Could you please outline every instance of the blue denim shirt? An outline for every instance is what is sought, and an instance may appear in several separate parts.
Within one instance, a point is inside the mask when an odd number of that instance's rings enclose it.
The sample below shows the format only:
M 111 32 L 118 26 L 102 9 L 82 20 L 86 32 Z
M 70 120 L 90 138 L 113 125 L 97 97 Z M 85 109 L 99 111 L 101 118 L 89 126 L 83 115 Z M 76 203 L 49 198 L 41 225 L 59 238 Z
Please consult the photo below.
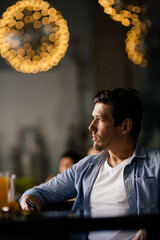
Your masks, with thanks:
M 36 196 L 40 199 L 44 207 L 48 204 L 60 202 L 69 199 L 76 198 L 72 210 L 90 210 L 90 196 L 93 185 L 98 174 L 101 166 L 108 156 L 108 151 L 102 151 L 101 153 L 92 156 L 88 156 L 83 159 L 76 164 L 72 166 L 63 173 L 53 178 L 46 183 L 32 189 L 27 190 L 22 196 L 29 194 Z M 147 148 L 143 147 L 138 141 L 136 146 L 131 162 L 125 166 L 124 171 L 124 183 L 127 197 L 130 209 L 133 209 L 159 207 L 159 203 L 160 201 L 159 197 L 160 179 L 160 151 Z

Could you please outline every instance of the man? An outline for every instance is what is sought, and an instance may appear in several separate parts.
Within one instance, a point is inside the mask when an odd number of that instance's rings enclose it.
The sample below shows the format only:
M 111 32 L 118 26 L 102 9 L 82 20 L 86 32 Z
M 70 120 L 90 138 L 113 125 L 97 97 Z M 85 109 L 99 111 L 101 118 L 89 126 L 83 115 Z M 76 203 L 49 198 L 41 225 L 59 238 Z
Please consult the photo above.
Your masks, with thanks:
M 137 209 L 143 207 L 155 207 L 159 206 L 159 183 L 160 181 L 158 172 L 160 168 L 160 152 L 152 149 L 145 148 L 139 143 L 138 139 L 143 113 L 143 106 L 135 90 L 131 89 L 117 88 L 102 90 L 94 98 L 93 120 L 88 129 L 91 131 L 95 149 L 102 152 L 96 155 L 86 157 L 60 175 L 46 183 L 25 192 L 21 199 L 21 205 L 23 209 L 29 209 L 25 201 L 28 198 L 31 202 L 35 203 L 39 211 L 48 204 L 63 201 L 72 198 L 76 198 L 73 206 L 73 210 L 82 210 L 86 209 L 95 211 L 109 207 Z

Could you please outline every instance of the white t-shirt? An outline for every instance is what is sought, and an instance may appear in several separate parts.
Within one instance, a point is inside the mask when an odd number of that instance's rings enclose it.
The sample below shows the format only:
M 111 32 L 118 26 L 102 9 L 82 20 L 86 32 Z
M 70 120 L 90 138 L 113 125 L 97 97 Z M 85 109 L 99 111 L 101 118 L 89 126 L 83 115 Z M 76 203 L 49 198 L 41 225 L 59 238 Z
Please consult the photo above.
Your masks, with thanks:
M 112 216 L 112 210 L 117 208 L 119 209 L 118 213 L 123 213 L 123 210 L 129 208 L 128 202 L 125 190 L 124 182 L 123 177 L 123 173 L 125 166 L 131 162 L 132 157 L 130 157 L 122 162 L 118 165 L 112 168 L 108 163 L 108 159 L 105 161 L 100 170 L 91 192 L 90 201 L 91 212 L 92 216 L 99 216 L 111 214 Z M 111 231 L 107 230 L 109 231 L 100 231 L 90 232 L 88 236 L 88 240 L 110 240 L 114 239 L 123 240 L 128 240 L 132 239 L 135 235 L 137 231 L 138 230 L 129 231 L 115 230 Z
M 108 207 L 111 208 L 129 208 L 128 202 L 127 198 L 124 184 L 123 175 L 124 167 L 128 164 L 129 164 L 132 158 L 133 157 L 130 157 L 114 167 L 111 167 L 108 163 L 108 158 L 101 167 L 99 173 L 91 191 L 90 202 L 91 209 L 93 212 L 97 210 L 104 209 Z

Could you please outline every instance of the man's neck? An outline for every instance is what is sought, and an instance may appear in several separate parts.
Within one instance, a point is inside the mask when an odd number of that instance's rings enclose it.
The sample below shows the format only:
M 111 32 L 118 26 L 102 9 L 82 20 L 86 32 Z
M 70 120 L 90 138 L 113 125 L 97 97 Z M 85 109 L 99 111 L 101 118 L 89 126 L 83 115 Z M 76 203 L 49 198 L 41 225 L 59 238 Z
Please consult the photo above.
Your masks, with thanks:
M 111 167 L 113 167 L 119 164 L 123 161 L 127 159 L 132 156 L 135 149 L 136 143 L 137 142 L 133 140 L 133 141 L 126 143 L 128 144 L 117 146 L 118 147 L 114 150 L 108 150 L 109 154 L 108 163 Z

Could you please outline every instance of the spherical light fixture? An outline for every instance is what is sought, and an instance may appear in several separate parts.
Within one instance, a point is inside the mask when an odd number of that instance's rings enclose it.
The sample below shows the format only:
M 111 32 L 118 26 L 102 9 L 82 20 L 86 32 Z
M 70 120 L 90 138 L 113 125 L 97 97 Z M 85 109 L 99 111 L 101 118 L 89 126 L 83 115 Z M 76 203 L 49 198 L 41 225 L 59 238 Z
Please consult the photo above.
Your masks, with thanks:
M 6 59 L 9 64 L 15 69 L 24 73 L 35 73 L 43 71 L 47 71 L 58 64 L 62 57 L 64 57 L 66 51 L 68 47 L 69 35 L 68 27 L 67 22 L 62 16 L 62 14 L 53 7 L 46 1 L 40 0 L 23 0 L 18 2 L 10 7 L 9 6 L 3 14 L 0 20 L 0 53 L 2 57 Z

